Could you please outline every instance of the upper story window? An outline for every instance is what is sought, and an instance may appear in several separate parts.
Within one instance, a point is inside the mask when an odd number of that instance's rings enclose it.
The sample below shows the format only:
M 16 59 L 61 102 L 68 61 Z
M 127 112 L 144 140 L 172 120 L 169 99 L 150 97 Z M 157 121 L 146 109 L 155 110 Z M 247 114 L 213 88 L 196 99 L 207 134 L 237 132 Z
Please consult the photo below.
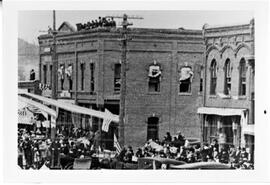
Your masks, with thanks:
M 52 87 L 53 79 L 53 70 L 51 69 L 53 69 L 51 64 L 50 67 L 50 84 Z
M 64 76 L 65 72 L 65 68 L 64 64 L 60 64 L 60 69 L 59 67 L 58 72 L 60 80 L 60 86 L 61 90 L 64 90 L 64 79 L 65 77 Z
M 245 96 L 246 94 L 246 64 L 245 59 L 242 58 L 240 62 L 239 69 L 239 94 L 241 96 Z
M 203 82 L 204 76 L 204 72 L 202 67 L 201 66 L 200 73 L 200 83 L 199 92 L 202 93 L 203 91 L 203 86 L 204 80 Z
M 114 65 L 114 90 L 115 92 L 119 92 L 121 87 L 121 65 L 122 64 L 118 63 Z
M 46 84 L 47 84 L 47 66 L 45 63 L 43 66 L 43 83 Z
M 161 69 L 159 65 L 157 65 L 156 61 L 153 62 L 155 63 L 149 66 L 149 70 L 148 77 L 149 77 L 148 82 L 148 91 L 151 92 L 160 92 L 160 81 L 161 73 Z
M 210 70 L 210 95 L 214 95 L 216 94 L 217 78 L 217 64 L 215 59 L 213 59 L 211 63 Z
M 69 90 L 72 90 L 73 84 L 72 74 L 73 70 L 73 65 L 71 64 L 69 64 L 68 67 L 65 72 L 66 72 L 68 80 L 69 80 Z
M 231 63 L 229 59 L 227 59 L 225 63 L 224 70 L 225 79 L 224 86 L 224 94 L 226 95 L 230 95 L 231 93 Z
M 95 90 L 95 78 L 94 78 L 95 64 L 94 63 L 90 63 L 90 91 L 92 94 Z
M 85 73 L 84 75 L 85 68 L 85 64 L 83 63 L 80 64 L 81 76 L 81 89 L 83 92 L 84 88 L 84 83 Z
M 150 92 L 160 92 L 160 79 L 156 77 L 149 77 L 148 86 L 149 93 Z
M 191 91 L 191 84 L 193 76 L 194 75 L 192 71 L 191 67 L 187 66 L 183 67 L 182 67 L 180 71 L 179 88 L 179 92 L 182 93 L 190 93 Z

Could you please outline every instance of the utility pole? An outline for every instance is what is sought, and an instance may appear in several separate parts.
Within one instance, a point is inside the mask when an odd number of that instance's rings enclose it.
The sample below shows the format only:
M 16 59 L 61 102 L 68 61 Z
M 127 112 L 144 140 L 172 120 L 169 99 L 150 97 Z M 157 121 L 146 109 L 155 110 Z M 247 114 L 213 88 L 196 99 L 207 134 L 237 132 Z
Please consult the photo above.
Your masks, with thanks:
M 120 97 L 120 106 L 119 125 L 119 142 L 121 146 L 124 146 L 125 144 L 125 110 L 126 90 L 126 70 L 127 50 L 127 41 L 132 39 L 128 37 L 128 32 L 127 27 L 130 25 L 134 25 L 131 23 L 129 23 L 127 19 L 143 19 L 142 17 L 134 16 L 129 16 L 125 14 L 122 16 L 108 16 L 106 17 L 121 18 L 123 19 L 122 24 L 122 29 L 121 33 L 122 37 L 121 39 L 122 43 L 121 52 L 121 78 Z
M 52 97 L 53 99 L 57 99 L 58 76 L 58 62 L 56 54 L 56 33 L 57 35 L 56 29 L 56 25 L 55 10 L 53 10 L 53 28 L 52 33 L 53 41 L 51 50 L 52 56 L 52 74 L 53 72 L 52 79 Z

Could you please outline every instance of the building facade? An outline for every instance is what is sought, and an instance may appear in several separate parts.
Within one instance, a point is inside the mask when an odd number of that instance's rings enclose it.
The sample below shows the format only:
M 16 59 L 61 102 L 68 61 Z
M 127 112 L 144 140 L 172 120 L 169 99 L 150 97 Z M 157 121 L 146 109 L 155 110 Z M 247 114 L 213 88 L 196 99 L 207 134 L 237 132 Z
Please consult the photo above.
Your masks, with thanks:
M 162 139 L 166 132 L 170 132 L 173 135 L 179 131 L 187 137 L 200 138 L 201 134 L 201 128 L 199 116 L 197 114 L 197 108 L 202 107 L 203 97 L 203 55 L 205 47 L 201 30 L 169 29 L 153 29 L 131 28 L 128 33 L 132 40 L 128 41 L 127 48 L 127 75 L 126 82 L 127 86 L 126 90 L 125 123 L 125 144 L 129 144 L 135 147 L 143 145 L 147 139 Z M 113 113 L 119 115 L 119 110 L 121 79 L 120 77 L 121 69 L 121 33 L 119 28 L 99 28 L 81 31 L 77 31 L 65 22 L 60 26 L 59 31 L 63 30 L 68 33 L 62 34 L 58 34 L 56 38 L 57 42 L 56 46 L 58 66 L 58 99 L 65 101 L 70 101 L 79 105 L 95 109 L 102 110 L 107 109 Z M 39 36 L 40 54 L 40 77 L 41 83 L 51 85 L 52 81 L 52 63 L 51 54 L 52 36 L 48 34 Z M 112 147 L 113 137 L 113 133 L 118 134 L 118 125 L 114 123 L 110 125 L 109 133 L 101 133 L 106 148 Z M 102 121 L 95 119 L 91 119 L 96 130 Z
M 254 147 L 254 77 L 255 71 L 254 67 L 255 63 L 254 56 L 254 19 L 248 24 L 219 27 L 210 27 L 205 25 L 203 29 L 203 35 L 206 47 L 205 54 L 205 66 L 204 70 L 205 88 L 203 102 L 203 107 L 198 108 L 198 112 L 201 118 L 202 132 L 202 138 L 204 142 L 211 142 L 215 139 L 217 139 L 220 145 L 233 145 L 237 147 L 246 147 L 253 155 Z
M 40 85 L 40 81 L 38 80 L 30 80 L 28 81 L 19 81 L 18 83 L 18 87 L 19 91 L 23 91 L 26 92 L 40 95 L 42 91 L 41 92 Z

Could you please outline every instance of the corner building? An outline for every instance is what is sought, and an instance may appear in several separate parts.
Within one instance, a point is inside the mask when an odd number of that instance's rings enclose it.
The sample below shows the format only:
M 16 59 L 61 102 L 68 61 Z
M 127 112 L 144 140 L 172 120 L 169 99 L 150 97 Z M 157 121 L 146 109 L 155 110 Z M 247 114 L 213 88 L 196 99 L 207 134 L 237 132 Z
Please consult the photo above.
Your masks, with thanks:
M 209 143 L 216 139 L 221 146 L 229 145 L 233 145 L 237 147 L 246 147 L 250 152 L 253 159 L 254 147 L 254 79 L 255 71 L 254 67 L 255 63 L 254 54 L 254 19 L 248 24 L 231 26 L 215 27 L 204 26 L 203 31 L 203 35 L 206 47 L 205 56 L 205 87 L 203 102 L 203 107 L 198 108 L 198 112 L 201 118 L 203 141 Z
M 197 114 L 197 108 L 202 107 L 203 89 L 203 55 L 205 48 L 201 30 L 169 29 L 153 29 L 129 28 L 128 35 L 132 38 L 127 45 L 127 77 L 126 82 L 127 86 L 126 91 L 125 144 L 135 147 L 141 146 L 145 143 L 147 139 L 162 139 L 166 132 L 170 132 L 173 135 L 179 131 L 187 137 L 197 138 L 201 138 L 201 127 L 199 117 Z M 71 102 L 83 106 L 95 109 L 102 110 L 107 109 L 113 113 L 119 114 L 120 91 L 121 81 L 120 77 L 121 69 L 121 33 L 119 28 L 98 28 L 90 30 L 78 31 L 70 26 L 68 23 L 64 22 L 58 29 L 67 33 L 57 35 L 56 40 L 58 68 L 58 99 Z M 52 64 L 51 55 L 52 37 L 48 34 L 39 36 L 40 52 L 40 78 L 42 83 L 51 85 L 52 81 Z M 102 142 L 106 148 L 113 148 L 113 133 L 118 134 L 118 125 L 112 122 L 108 133 L 102 132 Z M 103 120 L 93 119 L 94 130 L 98 128 L 98 124 L 102 123 Z M 83 117 L 78 120 L 83 122 Z

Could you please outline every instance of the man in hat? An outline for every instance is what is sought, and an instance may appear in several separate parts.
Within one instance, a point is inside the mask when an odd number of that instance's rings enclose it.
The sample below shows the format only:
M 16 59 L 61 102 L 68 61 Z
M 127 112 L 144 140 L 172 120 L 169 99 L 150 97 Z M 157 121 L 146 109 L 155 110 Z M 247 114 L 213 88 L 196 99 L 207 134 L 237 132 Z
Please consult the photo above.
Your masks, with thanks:
M 26 167 L 27 169 L 31 167 L 32 165 L 32 148 L 30 140 L 28 136 L 25 136 L 25 139 L 22 145 L 22 147 L 23 149 L 26 162 Z
M 35 73 L 34 69 L 31 69 L 30 74 L 30 80 L 35 80 Z

